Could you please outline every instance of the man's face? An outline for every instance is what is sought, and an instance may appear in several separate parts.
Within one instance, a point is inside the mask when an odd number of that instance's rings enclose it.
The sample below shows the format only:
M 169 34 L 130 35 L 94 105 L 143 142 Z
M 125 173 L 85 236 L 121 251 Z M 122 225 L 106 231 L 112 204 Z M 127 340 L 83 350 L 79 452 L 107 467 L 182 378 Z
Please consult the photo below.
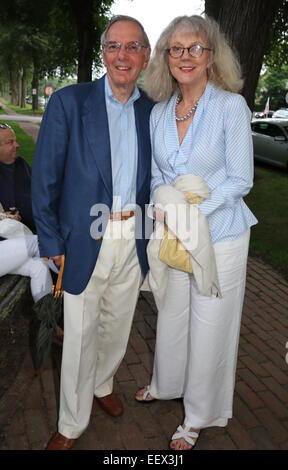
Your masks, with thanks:
M 135 22 L 127 21 L 119 21 L 112 25 L 107 34 L 106 43 L 120 43 L 121 47 L 119 51 L 110 52 L 102 50 L 103 61 L 106 68 L 110 84 L 113 92 L 125 88 L 132 92 L 140 72 L 146 68 L 150 57 L 150 49 L 143 48 L 137 53 L 130 54 L 125 50 L 125 45 L 132 42 L 136 42 L 144 45 L 143 35 L 141 30 Z
M 0 161 L 6 164 L 9 164 L 14 163 L 17 157 L 18 149 L 19 147 L 17 143 L 15 134 L 14 134 L 13 130 L 12 130 L 8 128 L 6 129 L 0 129 Z

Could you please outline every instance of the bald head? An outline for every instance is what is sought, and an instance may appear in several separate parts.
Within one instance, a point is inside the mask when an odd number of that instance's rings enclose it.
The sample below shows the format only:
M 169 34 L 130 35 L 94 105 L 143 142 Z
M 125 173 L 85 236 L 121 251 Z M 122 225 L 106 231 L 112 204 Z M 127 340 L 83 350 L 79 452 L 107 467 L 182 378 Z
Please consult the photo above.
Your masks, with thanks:
M 9 126 L 4 127 L 4 125 L 0 125 L 0 162 L 7 164 L 10 164 L 14 163 L 17 157 L 18 149 L 19 147 L 17 143 L 15 134 L 12 128 Z

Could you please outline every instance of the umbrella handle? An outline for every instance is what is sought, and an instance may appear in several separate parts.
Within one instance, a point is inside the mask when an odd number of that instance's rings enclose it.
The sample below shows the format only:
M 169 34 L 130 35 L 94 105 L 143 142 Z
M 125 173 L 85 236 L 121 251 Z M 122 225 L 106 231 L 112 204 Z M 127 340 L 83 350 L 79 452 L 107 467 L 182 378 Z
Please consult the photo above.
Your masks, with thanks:
M 54 296 L 58 297 L 59 296 L 62 294 L 62 281 L 63 273 L 64 269 L 65 257 L 63 254 L 61 258 L 61 263 L 59 272 L 55 288 L 54 292 Z

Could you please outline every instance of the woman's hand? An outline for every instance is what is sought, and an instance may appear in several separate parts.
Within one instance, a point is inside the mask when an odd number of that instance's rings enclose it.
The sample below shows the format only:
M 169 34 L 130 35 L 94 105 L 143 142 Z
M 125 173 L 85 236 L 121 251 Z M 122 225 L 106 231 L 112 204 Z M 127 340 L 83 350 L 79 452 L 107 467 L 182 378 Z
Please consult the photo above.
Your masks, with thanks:
M 165 212 L 162 210 L 158 208 L 154 207 L 153 213 L 153 217 L 156 221 L 163 222 L 164 224 L 165 216 Z

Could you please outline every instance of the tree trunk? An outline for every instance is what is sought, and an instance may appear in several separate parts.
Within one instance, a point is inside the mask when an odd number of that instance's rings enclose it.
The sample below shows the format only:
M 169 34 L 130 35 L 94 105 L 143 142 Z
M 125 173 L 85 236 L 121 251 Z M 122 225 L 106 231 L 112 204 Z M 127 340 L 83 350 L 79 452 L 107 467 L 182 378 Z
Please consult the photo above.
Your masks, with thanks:
M 9 75 L 10 80 L 10 84 L 11 100 L 10 98 L 11 104 L 16 105 L 18 104 L 18 91 L 19 93 L 18 84 L 18 74 L 15 70 L 11 69 L 10 68 Z
M 27 78 L 26 69 L 24 66 L 23 70 L 21 84 L 21 108 L 26 108 L 26 104 L 27 86 Z
M 22 94 L 22 75 L 23 71 L 21 70 L 19 70 L 17 75 L 18 75 L 17 79 L 18 81 L 18 99 L 17 104 L 20 108 L 21 104 Z
M 219 12 L 222 6 L 223 0 L 205 0 L 205 13 L 209 16 L 213 17 L 216 21 L 218 20 Z
M 32 87 L 32 110 L 34 111 L 38 109 L 38 97 L 39 77 L 39 73 L 38 62 L 34 57 L 33 64 L 33 68 Z M 35 95 L 34 93 L 35 90 Z
M 93 24 L 94 9 L 93 0 L 83 0 L 80 2 L 77 0 L 70 0 L 70 5 L 73 16 L 74 16 L 77 30 L 78 42 L 78 78 L 77 76 L 78 83 L 83 82 L 92 81 L 93 48 L 94 42 L 94 28 Z
M 244 82 L 242 93 L 246 99 L 249 107 L 252 111 L 254 107 L 254 98 L 259 76 L 261 70 L 264 54 L 269 44 L 270 39 L 269 34 L 271 26 L 282 0 L 255 0 L 251 1 L 243 0 L 219 0 L 221 1 L 205 0 L 205 12 L 214 18 L 219 24 L 221 29 L 225 34 L 230 44 L 237 53 L 241 63 Z

